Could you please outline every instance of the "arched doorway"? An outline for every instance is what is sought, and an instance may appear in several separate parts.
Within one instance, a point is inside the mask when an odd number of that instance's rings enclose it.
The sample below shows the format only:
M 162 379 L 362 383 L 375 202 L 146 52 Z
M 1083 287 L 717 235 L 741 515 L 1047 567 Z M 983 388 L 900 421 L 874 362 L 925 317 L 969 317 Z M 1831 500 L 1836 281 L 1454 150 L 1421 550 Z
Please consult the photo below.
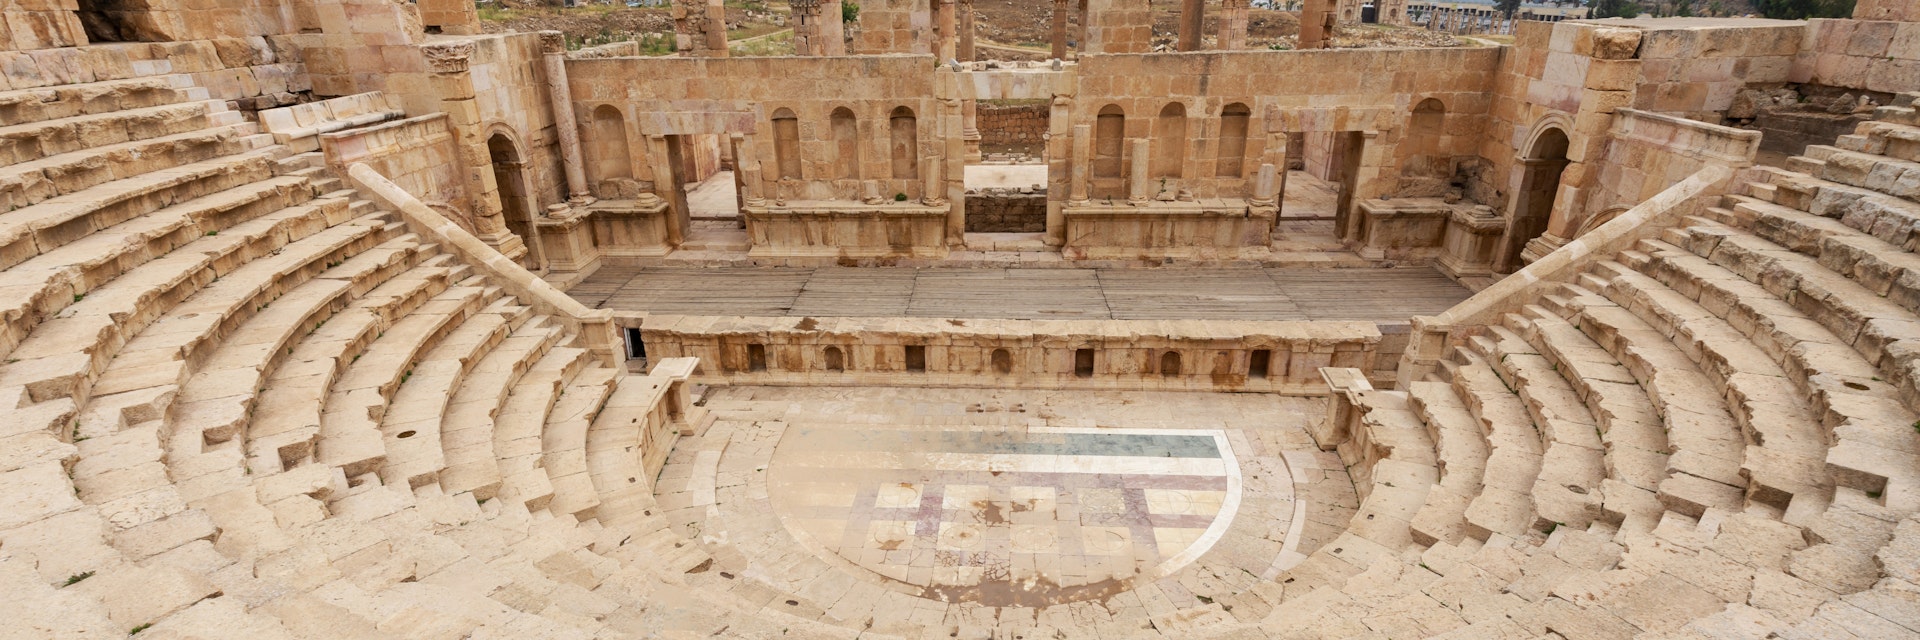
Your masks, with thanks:
M 536 228 L 533 222 L 537 203 L 530 190 L 526 164 L 517 144 L 505 131 L 490 135 L 487 145 L 497 187 L 498 203 L 508 230 L 520 237 L 529 249 L 524 258 L 524 265 L 531 269 L 543 269 L 544 262 Z
M 1517 170 L 1521 172 L 1520 185 L 1514 197 L 1507 233 L 1494 270 L 1503 273 L 1511 273 L 1521 267 L 1521 254 L 1529 242 L 1546 232 L 1555 203 L 1561 174 L 1569 162 L 1567 155 L 1569 140 L 1563 129 L 1550 125 L 1537 133 L 1518 164 Z

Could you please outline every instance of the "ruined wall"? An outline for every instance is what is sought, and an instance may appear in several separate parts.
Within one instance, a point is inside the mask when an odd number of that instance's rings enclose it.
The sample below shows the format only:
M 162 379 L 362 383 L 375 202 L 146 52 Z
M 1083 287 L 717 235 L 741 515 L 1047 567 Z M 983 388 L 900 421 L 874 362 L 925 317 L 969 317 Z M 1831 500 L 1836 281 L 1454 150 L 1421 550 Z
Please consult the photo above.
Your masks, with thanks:
M 918 199 L 922 190 L 919 159 L 939 157 L 942 145 L 935 133 L 938 101 L 934 99 L 935 66 L 930 56 L 892 56 L 712 59 L 678 58 L 616 58 L 568 61 L 572 96 L 578 113 L 592 113 L 605 105 L 619 111 L 627 125 L 628 147 L 635 156 L 646 155 L 645 166 L 654 177 L 662 175 L 664 144 L 655 136 L 744 133 L 761 170 L 760 192 L 771 198 L 859 200 L 862 180 L 878 180 L 883 197 L 901 192 Z M 914 116 L 911 177 L 897 176 L 892 145 L 892 116 L 903 107 Z M 793 115 L 793 145 L 786 154 L 779 151 L 774 116 Z M 853 115 L 853 135 L 846 146 L 836 133 L 831 114 L 843 108 Z M 788 156 L 799 172 L 797 178 L 782 179 L 779 159 Z M 859 156 L 842 162 L 843 152 Z
M 1699 122 L 1674 116 L 1624 109 L 1616 112 L 1589 195 L 1581 210 L 1575 213 L 1569 223 L 1574 230 L 1569 240 L 1611 219 L 1613 215 L 1645 201 L 1710 164 L 1739 168 L 1751 165 L 1760 142 L 1760 132 Z
M 1044 191 L 1036 193 L 1021 193 L 1019 189 L 987 189 L 968 194 L 966 208 L 966 231 L 970 233 L 1036 233 L 1046 231 L 1047 195 Z
M 567 200 L 566 183 L 545 66 L 540 34 L 502 34 L 477 39 L 470 67 L 478 112 L 478 130 L 488 135 L 502 131 L 510 132 L 525 150 L 530 189 L 539 207 Z M 586 122 L 579 114 L 575 122 Z
M 1596 163 L 1603 160 L 1604 142 L 1616 109 L 1631 108 L 1717 122 L 1746 82 L 1785 82 L 1803 32 L 1798 21 L 1685 19 L 1639 20 L 1606 19 L 1577 23 L 1520 22 L 1515 31 L 1515 44 L 1499 66 L 1488 134 L 1482 137 L 1480 156 L 1490 164 L 1468 193 L 1510 216 L 1523 186 L 1517 160 L 1554 130 L 1567 136 L 1565 158 L 1570 161 L 1561 174 L 1541 250 L 1557 246 L 1577 231 L 1579 214 L 1588 210 L 1586 187 L 1595 183 Z
M 1378 131 L 1367 144 L 1376 146 L 1374 168 L 1388 166 L 1404 155 L 1397 149 L 1411 118 L 1413 105 L 1431 97 L 1443 103 L 1451 120 L 1447 154 L 1471 155 L 1488 106 L 1489 82 L 1502 50 L 1489 47 L 1441 49 L 1204 52 L 1176 54 L 1083 56 L 1078 71 L 1078 91 L 1072 106 L 1072 123 L 1096 126 L 1100 111 L 1113 106 L 1124 112 L 1124 136 L 1128 139 L 1154 139 L 1157 120 L 1176 102 L 1186 118 L 1180 175 L 1168 178 L 1169 185 L 1192 190 L 1198 198 L 1245 197 L 1262 162 L 1281 163 L 1267 152 L 1270 141 L 1277 144 L 1289 132 Z M 1249 113 L 1239 172 L 1222 171 L 1224 112 L 1237 104 Z M 1367 180 L 1362 197 L 1394 191 L 1398 180 Z M 1131 161 L 1131 147 L 1122 145 L 1122 166 Z
M 1805 49 L 1795 58 L 1791 76 L 1792 82 L 1888 93 L 1908 91 L 1920 88 L 1920 22 L 1897 22 L 1880 20 L 1920 19 L 1920 16 L 1882 18 L 1878 20 L 1810 20 L 1806 28 Z M 1856 18 L 1871 15 L 1900 15 L 1893 3 L 1875 6 L 1864 1 L 1856 6 Z
M 437 113 L 320 136 L 322 150 L 328 166 L 344 176 L 347 167 L 355 163 L 365 163 L 392 182 L 445 215 L 449 206 L 458 214 L 446 216 L 471 232 L 477 227 L 470 213 L 463 210 L 469 194 L 455 138 L 446 114 Z
M 1036 147 L 1045 144 L 1050 106 L 1046 101 L 1035 101 L 1031 103 L 997 104 L 982 102 L 976 106 L 976 127 L 981 137 L 978 144 L 999 147 L 1015 146 Z
M 854 54 L 931 53 L 935 37 L 929 0 L 866 0 L 861 2 L 856 31 L 849 52 Z
M 0 90 L 32 88 L 170 74 L 185 74 L 197 85 L 208 89 L 211 97 L 237 101 L 239 108 L 251 110 L 291 104 L 310 88 L 302 60 L 303 52 L 292 37 L 278 36 L 175 42 L 110 44 L 27 51 L 0 51 Z

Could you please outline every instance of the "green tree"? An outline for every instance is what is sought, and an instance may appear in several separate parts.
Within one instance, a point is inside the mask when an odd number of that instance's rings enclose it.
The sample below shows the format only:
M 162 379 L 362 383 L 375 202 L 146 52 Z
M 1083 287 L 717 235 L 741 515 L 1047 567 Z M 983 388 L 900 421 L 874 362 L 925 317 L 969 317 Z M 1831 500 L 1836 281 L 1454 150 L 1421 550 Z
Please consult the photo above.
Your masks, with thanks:
M 1502 15 L 1508 18 L 1512 18 L 1521 6 L 1523 0 L 1495 0 L 1495 7 Z
M 1756 8 L 1761 15 L 1768 18 L 1783 19 L 1831 18 L 1843 18 L 1852 16 L 1855 0 L 1756 0 Z
M 857 22 L 860 6 L 854 2 L 848 1 L 842 3 L 842 16 L 843 23 L 848 23 Z

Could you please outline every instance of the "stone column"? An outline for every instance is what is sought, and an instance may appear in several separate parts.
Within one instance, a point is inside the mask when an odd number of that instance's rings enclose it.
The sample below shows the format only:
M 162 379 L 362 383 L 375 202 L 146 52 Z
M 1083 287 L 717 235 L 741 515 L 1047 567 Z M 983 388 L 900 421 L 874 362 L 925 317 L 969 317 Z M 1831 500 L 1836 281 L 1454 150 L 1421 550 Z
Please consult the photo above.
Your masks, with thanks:
M 669 143 L 664 135 L 649 135 L 646 139 L 648 144 L 649 166 L 652 168 L 656 194 L 668 201 L 669 213 L 667 220 L 667 244 L 671 247 L 678 247 L 685 239 L 691 224 L 690 215 L 684 198 L 680 197 L 680 187 L 674 183 L 673 170 L 671 166 L 672 155 L 668 147 Z
M 980 144 L 982 137 L 977 125 L 977 100 L 965 98 L 962 102 L 962 137 L 966 146 L 965 157 L 967 162 L 971 163 L 978 162 L 983 158 Z
M 1328 27 L 1333 14 L 1328 4 L 1331 0 L 1306 0 L 1300 19 L 1300 31 L 1297 45 L 1299 49 L 1313 49 L 1324 48 L 1332 34 Z
M 1077 24 L 1070 31 L 1074 44 L 1068 54 L 1069 58 L 1077 59 L 1078 52 L 1086 50 L 1087 34 L 1089 19 L 1089 6 L 1090 0 L 1077 0 L 1076 9 L 1073 15 L 1077 17 Z
M 956 98 L 941 99 L 940 134 L 940 154 L 931 165 L 935 170 L 923 173 L 928 193 L 923 200 L 930 206 L 948 206 L 946 241 L 949 247 L 965 247 L 964 164 L 965 143 L 961 135 L 961 101 Z
M 1053 0 L 1051 20 L 1051 49 L 1050 56 L 1055 59 L 1067 59 L 1068 53 L 1067 41 L 1068 37 L 1068 9 L 1070 0 Z
M 944 63 L 948 61 L 957 59 L 956 15 L 955 0 L 932 0 L 935 4 L 935 22 L 938 34 L 938 44 L 936 51 L 939 62 Z
M 1142 138 L 1129 141 L 1131 157 L 1129 159 L 1129 192 L 1128 203 L 1134 205 L 1142 205 L 1151 201 L 1155 194 L 1149 182 L 1150 146 L 1148 139 Z
M 1197 51 L 1202 49 L 1202 34 L 1205 6 L 1205 0 L 1182 0 L 1177 26 L 1178 38 L 1177 51 Z
M 570 203 L 584 205 L 592 202 L 593 198 L 585 173 L 576 119 L 572 106 L 569 84 L 565 68 L 565 51 L 562 33 L 558 31 L 544 31 L 540 33 L 547 78 L 547 89 L 554 116 L 555 126 L 561 148 Z
M 1245 49 L 1249 24 L 1249 0 L 1222 0 L 1222 12 L 1219 17 L 1219 31 L 1216 47 L 1222 50 Z
M 1071 162 L 1071 187 L 1069 203 L 1073 206 L 1083 206 L 1089 203 L 1091 187 L 1091 166 L 1092 124 L 1079 124 L 1073 126 L 1073 136 Z
M 1263 163 L 1259 168 L 1249 200 L 1250 205 L 1263 207 L 1276 205 L 1280 181 L 1275 165 L 1268 163 Z
M 517 260 L 529 251 L 524 240 L 507 230 L 502 212 L 490 154 L 486 142 L 469 66 L 474 47 L 470 40 L 423 45 L 421 50 L 430 73 L 429 81 L 433 91 L 440 99 L 440 110 L 448 113 L 463 169 L 463 180 L 469 188 L 467 208 L 475 226 L 476 236 L 508 257 Z
M 973 0 L 959 0 L 958 35 L 958 60 L 968 62 L 976 59 L 975 44 L 975 24 Z M 972 116 L 969 114 L 969 127 L 972 126 Z

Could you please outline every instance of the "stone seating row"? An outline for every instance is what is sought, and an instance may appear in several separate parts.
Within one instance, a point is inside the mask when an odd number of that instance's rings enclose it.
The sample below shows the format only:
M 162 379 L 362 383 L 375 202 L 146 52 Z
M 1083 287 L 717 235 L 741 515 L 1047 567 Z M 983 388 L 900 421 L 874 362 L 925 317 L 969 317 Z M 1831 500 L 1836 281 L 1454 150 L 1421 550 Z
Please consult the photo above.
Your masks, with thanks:
M 297 152 L 311 152 L 319 149 L 321 134 L 361 127 L 407 117 L 397 98 L 379 91 L 345 96 L 297 105 L 260 111 L 260 119 L 266 132 L 272 134 L 276 143 L 287 146 Z

